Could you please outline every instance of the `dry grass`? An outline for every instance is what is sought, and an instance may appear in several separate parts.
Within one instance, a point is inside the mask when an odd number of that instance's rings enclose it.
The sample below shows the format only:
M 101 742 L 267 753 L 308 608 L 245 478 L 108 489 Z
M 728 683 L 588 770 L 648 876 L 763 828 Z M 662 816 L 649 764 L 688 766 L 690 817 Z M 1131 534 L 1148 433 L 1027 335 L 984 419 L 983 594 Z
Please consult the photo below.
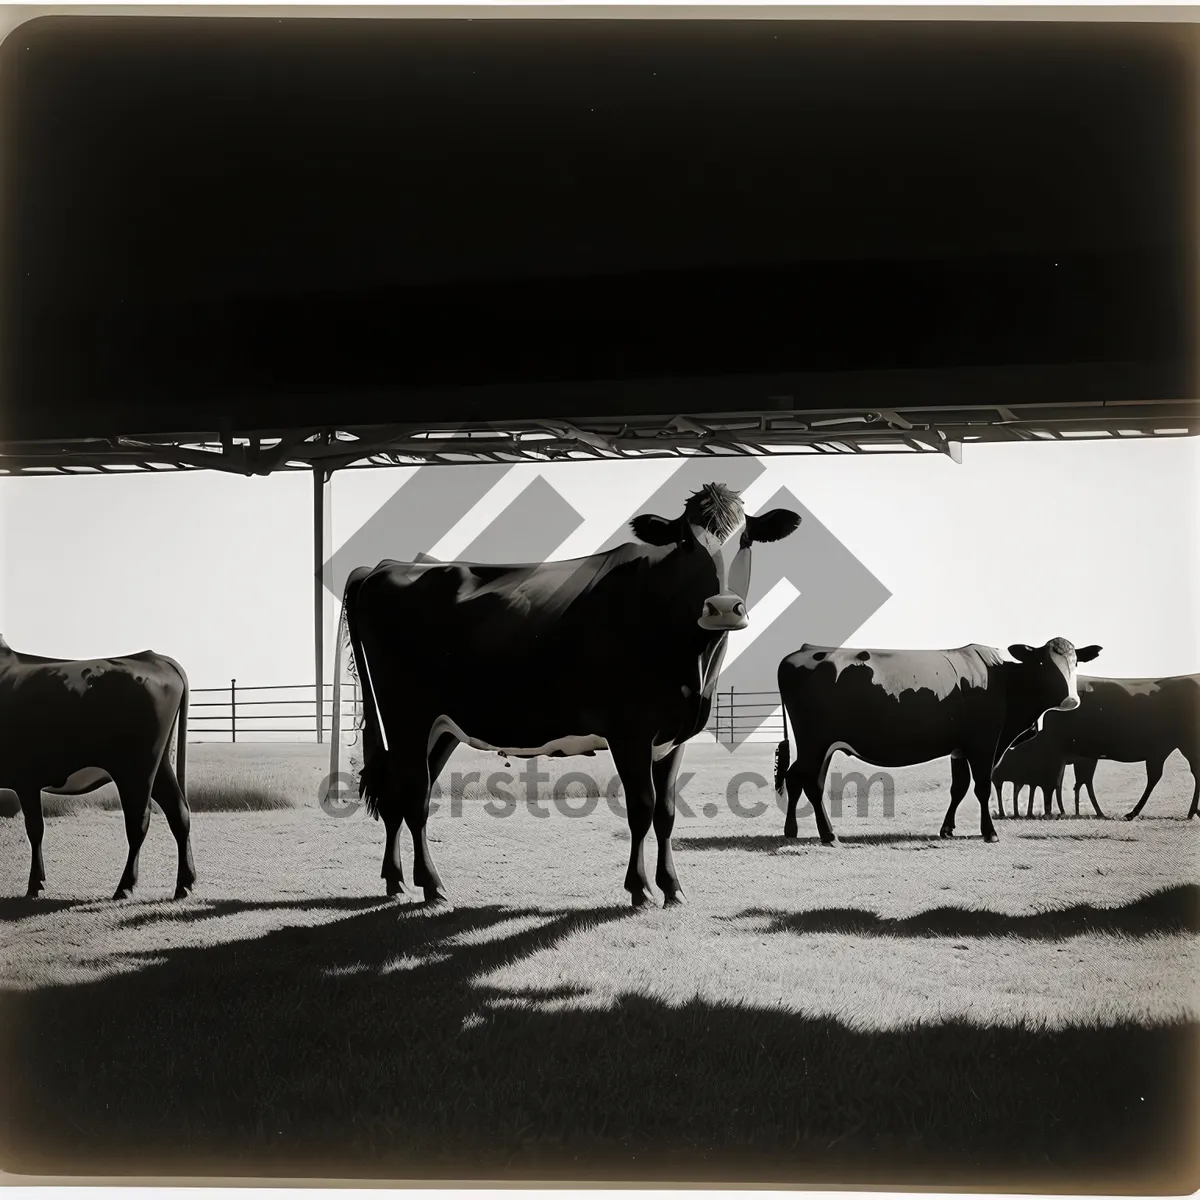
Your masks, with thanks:
M 569 771 L 588 771 L 603 794 L 612 769 L 607 757 L 535 764 L 547 777 L 504 818 L 485 813 L 486 779 L 502 762 L 460 750 L 446 772 L 481 776 L 448 789 L 430 828 L 434 852 L 457 910 L 434 916 L 412 901 L 384 902 L 379 871 L 383 828 L 361 812 L 335 820 L 316 805 L 327 762 L 317 747 L 236 746 L 197 753 L 233 797 L 255 779 L 294 801 L 291 811 L 200 812 L 193 821 L 199 884 L 193 899 L 173 904 L 174 849 L 162 818 L 152 822 L 136 901 L 107 903 L 125 854 L 120 816 L 93 808 L 50 823 L 46 835 L 47 897 L 34 912 L 19 899 L 3 900 L 1 1026 L 10 1081 L 0 1116 L 6 1166 L 456 1177 L 762 1180 L 857 1183 L 1120 1187 L 1167 1168 L 1178 1190 L 1195 1188 L 1196 1024 L 1200 1017 L 1200 823 L 1183 821 L 1192 782 L 1176 758 L 1141 821 L 1006 820 L 996 846 L 980 842 L 975 802 L 963 803 L 955 842 L 937 839 L 949 776 L 942 764 L 899 773 L 895 815 L 857 817 L 852 800 L 834 821 L 844 843 L 820 847 L 808 817 L 799 840 L 785 843 L 772 793 L 745 786 L 743 802 L 771 801 L 759 817 L 735 817 L 725 800 L 729 776 L 744 770 L 769 779 L 771 746 L 690 749 L 675 854 L 690 906 L 630 915 L 621 886 L 628 846 L 624 824 L 601 798 L 588 816 L 570 818 L 554 806 L 552 784 Z M 1107 812 L 1124 812 L 1141 792 L 1141 769 L 1101 763 L 1096 789 Z M 0 860 L 10 897 L 21 889 L 28 855 L 19 821 L 0 822 Z

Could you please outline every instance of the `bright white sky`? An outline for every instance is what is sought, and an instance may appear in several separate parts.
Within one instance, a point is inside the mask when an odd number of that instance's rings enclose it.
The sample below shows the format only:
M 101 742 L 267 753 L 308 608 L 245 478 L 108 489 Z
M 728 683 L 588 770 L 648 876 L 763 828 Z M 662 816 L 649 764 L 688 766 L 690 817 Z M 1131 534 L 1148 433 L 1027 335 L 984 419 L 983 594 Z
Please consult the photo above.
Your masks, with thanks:
M 800 456 L 766 462 L 767 472 L 745 494 L 750 508 L 787 486 L 893 594 L 849 640 L 853 645 L 947 647 L 974 641 L 1004 646 L 1017 641 L 1039 644 L 1056 635 L 1105 647 L 1092 671 L 1108 675 L 1168 674 L 1200 671 L 1200 440 L 967 446 L 962 466 L 936 455 Z M 307 472 L 252 479 L 209 473 L 0 480 L 0 631 L 15 649 L 52 656 L 89 657 L 153 648 L 181 660 L 195 687 L 312 682 L 312 482 Z M 496 486 L 499 503 L 541 472 L 586 520 L 554 557 L 589 552 L 615 510 L 649 497 L 680 464 L 656 462 L 518 466 Z M 401 468 L 344 472 L 334 477 L 332 503 L 334 547 L 347 539 L 413 472 Z M 444 539 L 438 556 L 450 556 L 466 547 L 486 522 L 478 508 Z

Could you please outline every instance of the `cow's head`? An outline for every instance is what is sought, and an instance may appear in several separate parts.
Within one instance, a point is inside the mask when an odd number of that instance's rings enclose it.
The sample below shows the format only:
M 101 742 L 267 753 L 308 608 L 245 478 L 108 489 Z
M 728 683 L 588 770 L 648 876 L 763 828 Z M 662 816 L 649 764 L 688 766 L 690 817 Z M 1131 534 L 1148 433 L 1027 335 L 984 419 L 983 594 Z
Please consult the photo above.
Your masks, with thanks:
M 1024 666 L 1025 685 L 1022 689 L 1034 700 L 1036 720 L 1014 744 L 1018 744 L 1035 735 L 1042 727 L 1042 714 L 1051 710 L 1067 712 L 1077 708 L 1080 703 L 1077 687 L 1076 663 L 1093 661 L 1101 651 L 1101 646 L 1091 645 L 1078 649 L 1066 639 L 1058 636 L 1038 649 L 1021 643 L 1008 647 L 1009 654 Z
M 642 542 L 659 547 L 674 545 L 686 552 L 704 554 L 713 561 L 719 589 L 704 600 L 696 619 L 701 628 L 713 633 L 727 633 L 746 628 L 749 622 L 746 605 L 750 579 L 751 549 L 754 543 L 778 541 L 792 534 L 802 521 L 800 515 L 787 509 L 775 509 L 757 516 L 746 515 L 740 495 L 719 482 L 703 486 L 689 497 L 680 516 L 671 520 L 647 513 L 637 516 L 630 523 L 633 532 Z M 727 573 L 723 553 L 724 547 L 738 535 L 738 549 Z

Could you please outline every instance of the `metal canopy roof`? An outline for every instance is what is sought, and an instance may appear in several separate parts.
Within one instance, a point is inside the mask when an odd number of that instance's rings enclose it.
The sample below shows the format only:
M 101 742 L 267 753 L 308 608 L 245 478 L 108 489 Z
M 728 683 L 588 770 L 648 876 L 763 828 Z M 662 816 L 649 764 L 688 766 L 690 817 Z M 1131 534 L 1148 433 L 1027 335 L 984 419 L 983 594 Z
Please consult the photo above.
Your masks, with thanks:
M 536 421 L 499 426 L 381 426 L 265 432 L 253 436 L 89 439 L 76 442 L 12 444 L 0 454 L 0 473 L 7 475 L 77 474 L 143 471 L 217 470 L 250 476 L 290 470 L 332 470 L 428 464 L 594 461 L 643 457 L 887 453 L 942 453 L 960 461 L 963 443 L 1161 438 L 1200 435 L 1200 405 L 1194 402 L 1127 402 L 1086 406 L 966 406 L 957 409 L 908 407 L 895 410 L 817 409 L 802 414 L 748 413 L 578 422 Z
M 1200 356 L 1197 352 L 1197 26 L 1181 24 L 711 20 L 382 20 L 48 17 L 19 26 L 0 47 L 0 474 L 213 469 L 245 474 L 426 463 L 587 460 L 688 454 L 953 453 L 966 442 L 1184 436 L 1200 432 Z

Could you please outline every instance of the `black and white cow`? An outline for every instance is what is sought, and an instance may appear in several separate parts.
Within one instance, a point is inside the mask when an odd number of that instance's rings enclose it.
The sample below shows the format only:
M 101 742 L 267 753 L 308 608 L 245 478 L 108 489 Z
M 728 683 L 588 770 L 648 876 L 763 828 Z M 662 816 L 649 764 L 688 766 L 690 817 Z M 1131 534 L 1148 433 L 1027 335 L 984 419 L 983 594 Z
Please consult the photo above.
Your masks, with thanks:
M 951 801 L 941 831 L 942 838 L 953 835 L 955 812 L 974 776 L 984 841 L 998 840 L 990 813 L 992 773 L 998 759 L 1013 743 L 1032 734 L 1042 715 L 1052 708 L 1070 709 L 1079 704 L 1076 688 L 1076 663 L 1095 659 L 1101 647 L 1091 646 L 1077 650 L 1067 639 L 1055 638 L 1039 648 L 1021 644 L 1009 647 L 1010 662 L 995 648 L 975 644 L 948 650 L 863 650 L 806 645 L 780 662 L 777 682 L 785 714 L 784 736 L 776 755 L 776 789 L 788 797 L 784 836 L 797 837 L 796 806 L 802 792 L 813 807 L 820 839 L 828 845 L 837 842 L 821 800 L 830 760 L 838 749 L 878 767 L 902 767 L 951 756 Z M 790 722 L 796 743 L 795 761 L 790 765 L 786 722 Z
M 644 842 L 652 823 L 659 843 L 656 881 L 668 905 L 685 898 L 673 864 L 674 783 L 686 741 L 705 728 L 729 632 L 745 628 L 752 544 L 787 538 L 800 524 L 799 514 L 783 509 L 748 517 L 738 494 L 720 484 L 708 484 L 689 497 L 679 517 L 637 516 L 629 524 L 639 540 L 583 559 L 516 566 L 388 561 L 352 572 L 344 592 L 343 614 L 363 694 L 364 724 L 360 794 L 387 830 L 382 873 L 389 896 L 404 889 L 397 839 L 402 821 L 408 824 L 414 845 L 413 881 L 430 904 L 446 900 L 425 836 L 431 786 L 458 743 L 519 757 L 585 755 L 608 749 L 623 786 L 632 841 L 625 886 L 638 908 L 652 895 L 644 861 Z M 722 548 L 737 537 L 737 549 L 727 570 Z M 338 737 L 334 735 L 331 777 L 337 778 Z
M 111 780 L 119 792 L 130 849 L 114 899 L 128 898 L 136 884 L 139 853 L 149 827 L 151 798 L 158 803 L 166 817 L 178 847 L 176 899 L 186 896 L 196 881 L 190 842 L 190 814 L 184 790 L 185 779 L 188 682 L 183 668 L 171 658 L 149 651 L 120 657 L 83 660 L 54 659 L 14 652 L 0 637 L 0 787 L 17 792 L 32 852 L 27 897 L 35 899 L 44 888 L 42 789 L 78 795 Z M 176 771 L 170 765 L 168 748 L 171 732 L 178 725 Z
M 1078 687 L 1081 703 L 1075 712 L 1048 714 L 1038 740 L 1050 754 L 1091 763 L 1090 773 L 1084 765 L 1088 789 L 1096 803 L 1090 783 L 1097 759 L 1146 763 L 1147 779 L 1144 792 L 1125 819 L 1132 820 L 1138 816 L 1161 777 L 1166 759 L 1177 749 L 1183 754 L 1193 774 L 1194 786 L 1188 818 L 1200 816 L 1200 674 L 1153 678 L 1111 678 L 1079 676 Z

